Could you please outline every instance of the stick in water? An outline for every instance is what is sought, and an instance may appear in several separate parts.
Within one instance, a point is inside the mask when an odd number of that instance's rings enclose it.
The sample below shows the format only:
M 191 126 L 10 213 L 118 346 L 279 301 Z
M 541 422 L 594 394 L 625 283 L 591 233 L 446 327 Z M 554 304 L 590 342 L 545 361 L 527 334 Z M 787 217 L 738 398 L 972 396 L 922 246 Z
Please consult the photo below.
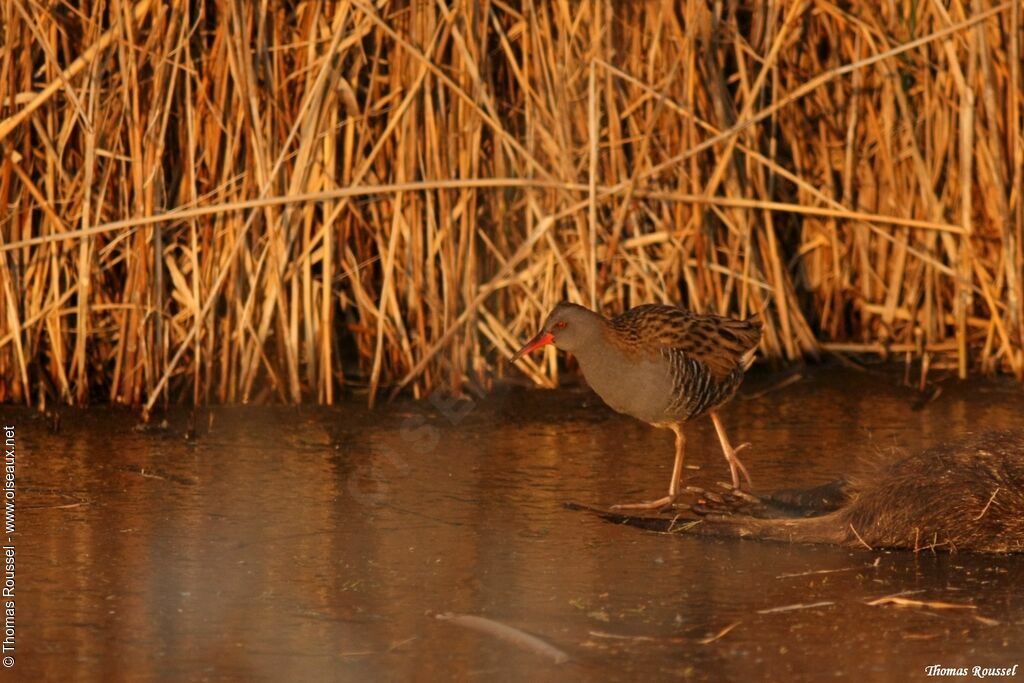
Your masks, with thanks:
M 552 659 L 557 664 L 563 664 L 569 660 L 568 654 L 535 636 L 518 629 L 484 617 L 451 613 L 436 614 L 437 619 L 449 621 L 457 625 L 497 637 L 521 648 Z

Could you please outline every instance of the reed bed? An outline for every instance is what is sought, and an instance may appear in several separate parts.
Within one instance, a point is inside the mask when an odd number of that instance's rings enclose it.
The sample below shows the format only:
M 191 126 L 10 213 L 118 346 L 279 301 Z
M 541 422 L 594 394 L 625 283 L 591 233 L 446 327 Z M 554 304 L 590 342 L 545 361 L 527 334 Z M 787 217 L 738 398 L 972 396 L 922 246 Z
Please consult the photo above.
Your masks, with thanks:
M 145 406 L 166 402 L 335 401 L 343 390 L 367 390 L 371 401 L 397 391 L 480 390 L 509 369 L 506 359 L 559 300 L 568 299 L 612 313 L 643 302 L 659 301 L 743 317 L 761 311 L 766 323 L 762 356 L 788 361 L 824 353 L 880 354 L 906 360 L 923 381 L 931 370 L 1024 375 L 1022 256 L 1024 164 L 1024 84 L 1021 73 L 1022 3 L 985 0 L 857 3 L 802 0 L 780 3 L 445 0 L 417 2 L 318 0 L 286 3 L 14 0 L 0 6 L 0 399 L 31 403 L 109 401 Z M 552 353 L 522 366 L 537 385 L 557 383 L 558 366 Z

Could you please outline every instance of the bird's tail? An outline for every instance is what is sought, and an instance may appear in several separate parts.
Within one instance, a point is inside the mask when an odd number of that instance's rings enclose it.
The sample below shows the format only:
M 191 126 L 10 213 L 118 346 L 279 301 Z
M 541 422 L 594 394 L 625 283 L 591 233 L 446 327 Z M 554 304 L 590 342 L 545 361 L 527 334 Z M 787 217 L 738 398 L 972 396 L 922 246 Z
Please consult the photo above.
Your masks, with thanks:
M 740 358 L 740 364 L 744 371 L 750 368 L 754 361 L 757 348 L 761 339 L 764 326 L 764 322 L 762 316 L 771 304 L 774 293 L 769 293 L 760 309 L 748 317 L 743 322 L 750 326 L 756 332 L 756 336 L 750 349 L 745 352 Z
M 756 356 L 757 347 L 755 346 L 744 353 L 740 359 L 740 364 L 744 372 L 750 368 L 753 364 Z
M 774 292 L 769 292 L 765 298 L 763 303 L 760 309 L 748 317 L 746 321 L 757 326 L 759 328 L 763 327 L 763 321 L 762 316 L 768 309 L 771 305 L 774 296 Z

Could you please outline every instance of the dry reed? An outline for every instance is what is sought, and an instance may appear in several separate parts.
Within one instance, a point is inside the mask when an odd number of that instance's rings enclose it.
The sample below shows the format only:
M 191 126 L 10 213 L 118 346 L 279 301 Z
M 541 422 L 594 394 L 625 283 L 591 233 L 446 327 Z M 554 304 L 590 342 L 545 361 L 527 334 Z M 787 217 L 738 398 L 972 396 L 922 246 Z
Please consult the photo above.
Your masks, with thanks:
M 1024 81 L 1021 72 L 1022 4 L 987 0 L 857 3 L 799 0 L 782 3 L 443 0 L 413 3 L 315 0 L 293 3 L 84 0 L 78 3 L 11 0 L 0 10 L 0 401 L 109 401 L 152 407 L 158 402 L 334 401 L 343 385 L 421 393 L 443 385 L 459 392 L 467 381 L 484 385 L 508 368 L 504 360 L 556 302 L 567 297 L 610 313 L 650 300 L 741 316 L 765 309 L 764 355 L 789 360 L 826 351 L 891 355 L 920 363 L 921 380 L 936 367 L 1024 375 L 1024 197 Z M 551 354 L 523 366 L 538 385 L 557 382 L 556 358 Z

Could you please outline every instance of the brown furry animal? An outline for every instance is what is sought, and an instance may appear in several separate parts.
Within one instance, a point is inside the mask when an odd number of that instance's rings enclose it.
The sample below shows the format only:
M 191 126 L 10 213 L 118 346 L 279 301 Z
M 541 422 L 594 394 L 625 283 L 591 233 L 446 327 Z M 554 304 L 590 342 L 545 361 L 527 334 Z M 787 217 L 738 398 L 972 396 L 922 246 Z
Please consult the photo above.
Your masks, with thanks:
M 691 508 L 703 517 L 703 522 L 690 530 L 699 534 L 879 548 L 935 549 L 998 553 L 1024 552 L 1024 430 L 986 432 L 943 444 L 886 465 L 858 478 L 802 492 L 781 492 L 764 501 L 744 493 L 704 494 L 702 500 Z M 786 507 L 800 511 L 816 508 L 817 516 L 785 519 L 762 517 L 779 513 Z M 821 508 L 832 511 L 821 514 Z

